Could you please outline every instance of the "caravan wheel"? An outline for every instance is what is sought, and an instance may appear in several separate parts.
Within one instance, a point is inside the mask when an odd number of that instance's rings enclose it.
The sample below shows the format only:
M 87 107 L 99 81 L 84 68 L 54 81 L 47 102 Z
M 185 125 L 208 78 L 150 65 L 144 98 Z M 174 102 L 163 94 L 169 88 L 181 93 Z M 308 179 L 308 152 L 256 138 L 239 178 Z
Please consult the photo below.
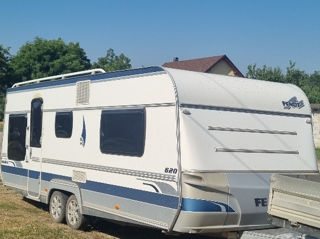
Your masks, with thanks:
M 53 221 L 57 223 L 60 223 L 64 221 L 65 219 L 66 211 L 67 195 L 59 191 L 54 191 L 50 199 L 49 209 L 50 215 Z
M 71 195 L 68 200 L 66 206 L 66 221 L 69 226 L 74 229 L 79 229 L 83 227 L 85 223 L 85 219 L 83 215 L 82 215 L 80 211 L 80 207 L 75 196 L 76 195 Z

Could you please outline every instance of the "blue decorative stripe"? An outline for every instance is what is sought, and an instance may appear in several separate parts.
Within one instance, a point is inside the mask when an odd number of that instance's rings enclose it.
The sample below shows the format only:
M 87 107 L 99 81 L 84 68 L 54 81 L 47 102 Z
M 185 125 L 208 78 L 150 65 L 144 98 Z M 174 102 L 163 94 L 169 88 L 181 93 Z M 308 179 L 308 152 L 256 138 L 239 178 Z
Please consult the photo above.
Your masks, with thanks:
M 226 204 L 217 202 L 204 200 L 187 198 L 183 198 L 182 201 L 182 209 L 183 211 L 200 212 L 234 212 L 234 210 Z
M 111 195 L 125 198 L 157 205 L 175 209 L 178 207 L 178 197 L 156 193 L 130 188 L 108 184 L 91 181 L 86 181 L 86 183 L 79 183 L 78 186 L 82 189 L 98 192 Z M 2 165 L 2 171 L 8 173 L 19 175 L 27 177 L 28 170 L 26 169 L 16 167 L 6 166 Z M 61 179 L 71 181 L 71 177 L 70 177 L 43 172 L 41 176 L 42 180 L 50 182 L 53 179 Z M 33 178 L 39 178 L 40 172 L 31 170 L 29 170 L 29 175 L 32 175 Z
M 178 209 L 178 197 L 140 190 L 126 187 L 97 182 L 91 181 L 86 181 L 86 183 L 77 183 L 81 190 L 82 189 L 101 193 L 143 202 L 174 209 Z M 182 201 L 182 211 L 201 212 L 234 212 L 234 210 L 226 204 L 218 202 L 197 199 L 183 198 Z M 28 173 L 27 169 L 3 165 L 1 167 L 3 172 L 27 177 Z M 41 175 L 42 180 L 50 182 L 53 179 L 59 179 L 71 181 L 71 177 L 64 176 L 45 172 L 42 172 Z M 41 172 L 37 171 L 29 170 L 29 176 L 33 178 L 38 179 Z
M 80 139 L 80 144 L 84 147 L 86 143 L 86 126 L 84 117 L 83 115 L 83 120 L 82 131 Z
M 55 179 L 59 179 L 63 180 L 70 181 L 73 179 L 70 177 L 54 174 L 43 172 L 42 171 L 41 178 L 42 180 L 50 182 L 51 180 Z M 81 186 L 80 184 L 79 186 Z
M 111 195 L 121 197 L 138 201 L 153 204 L 170 208 L 174 209 L 178 208 L 178 197 L 156 193 L 145 191 L 119 186 L 108 184 L 95 182 L 91 181 L 87 181 L 85 184 L 81 185 L 81 188 L 84 189 Z
M 26 177 L 28 176 L 28 172 L 27 170 L 22 168 L 9 166 L 3 165 L 1 165 L 1 171 L 4 172 L 12 174 L 16 174 L 17 175 Z
M 144 74 L 151 73 L 160 72 L 164 72 L 163 68 L 159 67 L 146 67 L 148 68 L 143 68 L 130 70 L 111 72 L 99 74 L 82 76 L 78 77 L 74 77 L 61 80 L 51 81 L 47 81 L 42 83 L 34 84 L 27 85 L 13 88 L 10 88 L 6 91 L 11 92 L 26 90 L 54 86 L 58 86 L 68 84 L 74 84 L 79 81 L 88 80 L 94 81 L 96 80 L 109 79 L 128 76 Z
M 29 170 L 29 178 L 38 179 L 39 179 L 40 173 L 41 172 L 37 171 Z

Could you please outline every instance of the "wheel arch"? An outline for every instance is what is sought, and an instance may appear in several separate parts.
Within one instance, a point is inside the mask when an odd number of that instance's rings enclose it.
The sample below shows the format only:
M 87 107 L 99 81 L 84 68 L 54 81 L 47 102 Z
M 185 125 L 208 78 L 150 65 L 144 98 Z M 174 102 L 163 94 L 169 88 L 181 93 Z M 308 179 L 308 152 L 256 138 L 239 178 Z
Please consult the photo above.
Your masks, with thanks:
M 82 214 L 82 200 L 80 188 L 77 183 L 65 180 L 55 179 L 54 179 L 50 181 L 50 186 L 48 190 L 48 194 L 46 200 L 46 204 L 49 204 L 50 200 L 51 197 L 54 191 L 59 191 L 65 193 L 69 198 L 71 195 L 75 195 L 75 197 L 76 197 L 80 207 L 80 211 Z

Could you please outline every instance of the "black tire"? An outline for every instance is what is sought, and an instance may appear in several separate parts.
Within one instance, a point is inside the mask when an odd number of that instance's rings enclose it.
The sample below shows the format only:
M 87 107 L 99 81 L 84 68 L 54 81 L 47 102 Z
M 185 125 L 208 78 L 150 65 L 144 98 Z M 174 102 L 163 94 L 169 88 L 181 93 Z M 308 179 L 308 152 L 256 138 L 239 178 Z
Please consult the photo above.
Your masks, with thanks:
M 77 230 L 83 228 L 85 225 L 85 219 L 84 215 L 82 215 L 80 211 L 80 207 L 76 198 L 75 195 L 71 195 L 68 199 L 66 205 L 66 221 L 69 227 L 70 226 L 72 228 Z
M 59 191 L 54 191 L 50 198 L 49 210 L 52 220 L 57 223 L 61 223 L 65 221 L 66 209 L 66 205 L 68 197 L 67 195 Z

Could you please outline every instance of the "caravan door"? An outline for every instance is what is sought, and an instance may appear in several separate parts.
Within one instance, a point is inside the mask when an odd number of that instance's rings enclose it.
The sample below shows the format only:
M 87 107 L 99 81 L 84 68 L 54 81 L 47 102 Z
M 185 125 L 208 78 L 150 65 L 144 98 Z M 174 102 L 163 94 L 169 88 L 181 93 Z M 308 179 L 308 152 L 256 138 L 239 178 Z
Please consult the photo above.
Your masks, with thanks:
M 42 98 L 34 98 L 31 103 L 31 111 L 28 118 L 28 134 L 27 136 L 29 140 L 29 144 L 27 148 L 27 153 L 26 158 L 27 156 L 26 168 L 28 169 L 28 173 L 27 186 L 28 196 L 35 197 L 39 198 L 40 194 L 41 171 L 42 151 L 41 139 L 42 135 L 42 126 L 43 102 Z

